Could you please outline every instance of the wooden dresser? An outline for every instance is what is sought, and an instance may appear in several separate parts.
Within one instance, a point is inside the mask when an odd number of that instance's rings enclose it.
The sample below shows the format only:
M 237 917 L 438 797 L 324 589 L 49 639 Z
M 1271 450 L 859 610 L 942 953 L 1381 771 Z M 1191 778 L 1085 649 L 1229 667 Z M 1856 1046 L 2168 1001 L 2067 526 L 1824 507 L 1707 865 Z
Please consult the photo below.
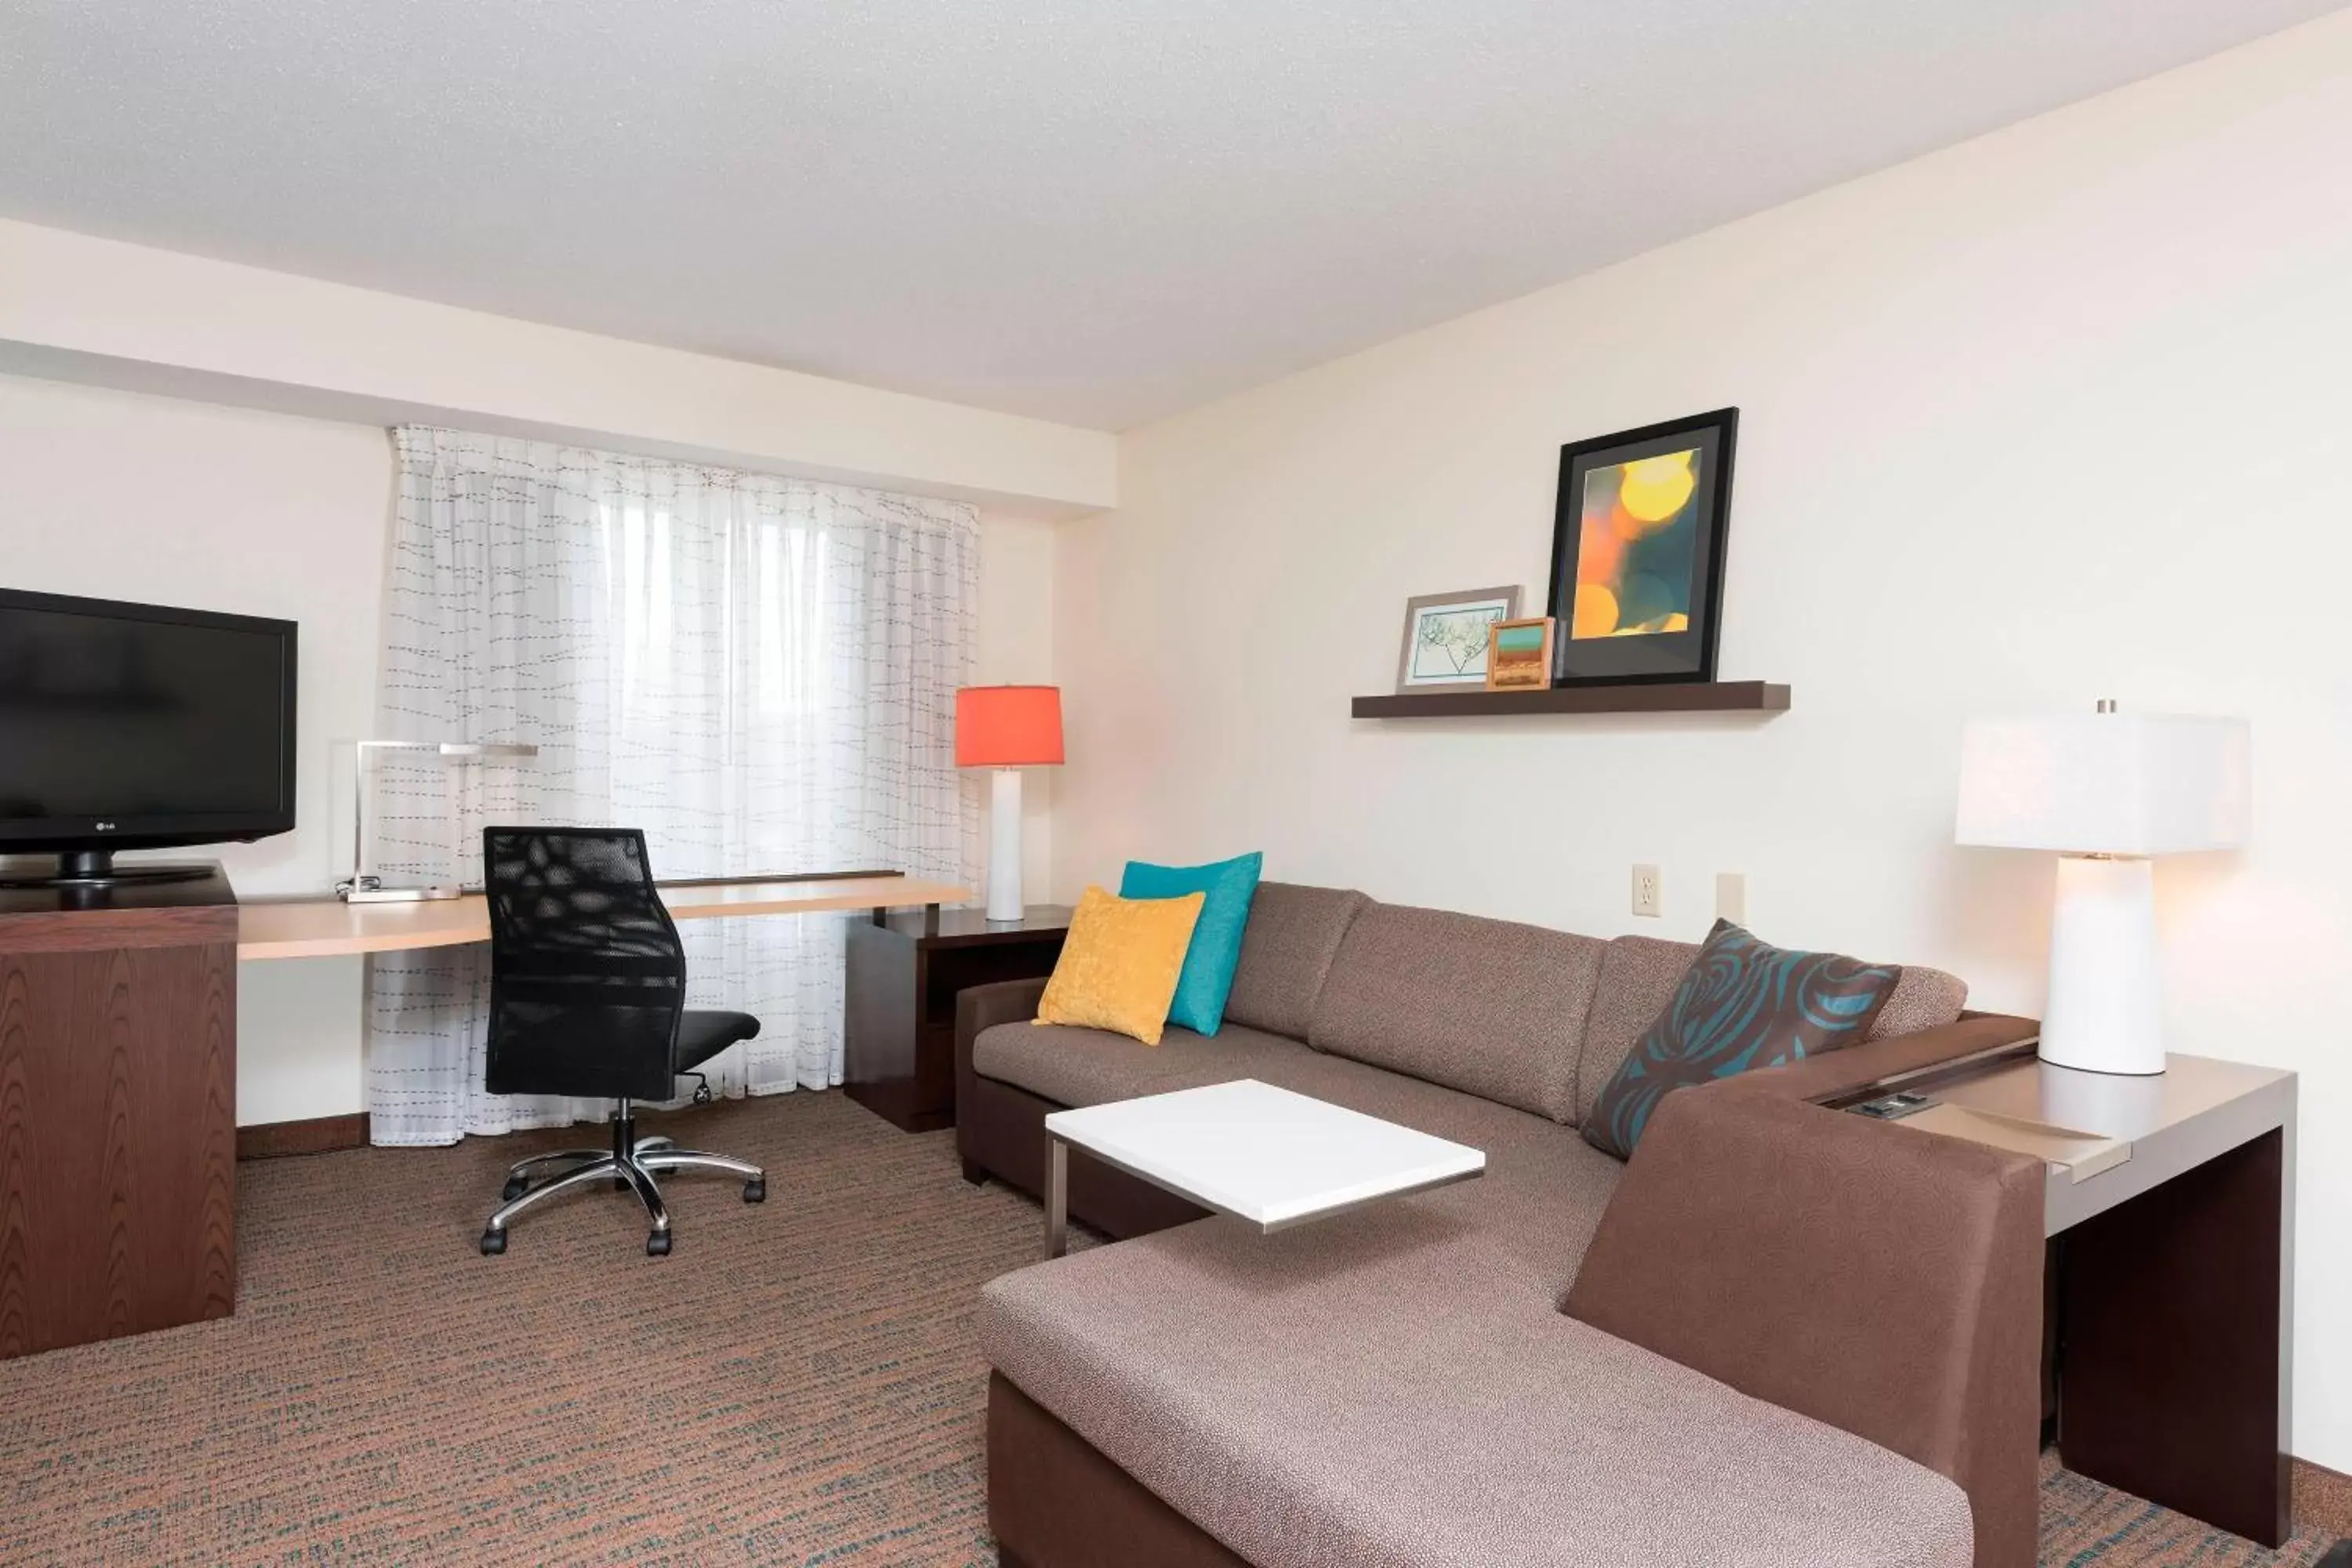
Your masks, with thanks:
M 0 1358 L 229 1315 L 235 1300 L 236 994 L 238 910 L 227 880 L 215 866 L 204 879 L 99 889 L 0 889 Z

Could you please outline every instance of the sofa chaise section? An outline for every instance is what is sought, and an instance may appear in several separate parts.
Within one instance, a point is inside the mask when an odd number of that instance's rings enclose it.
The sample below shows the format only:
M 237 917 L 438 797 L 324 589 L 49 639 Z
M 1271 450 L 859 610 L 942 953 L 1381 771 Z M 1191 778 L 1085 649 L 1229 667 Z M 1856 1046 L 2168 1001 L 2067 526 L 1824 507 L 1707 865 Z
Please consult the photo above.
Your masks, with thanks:
M 1417 1568 L 1702 1562 L 1727 1565 L 1968 1564 L 1972 1539 L 1967 1497 L 1950 1479 L 1863 1437 L 1772 1403 L 1557 1311 L 1538 1278 L 1456 1207 L 1414 1203 L 1366 1211 L 1286 1236 L 1279 1257 L 1239 1226 L 1191 1226 L 1004 1276 L 985 1288 L 979 1324 L 984 1353 L 1007 1384 L 992 1422 L 992 1516 L 1003 1545 L 1032 1568 L 1135 1560 L 1123 1551 L 1064 1553 L 1031 1535 L 1054 1498 L 1022 1491 L 1012 1447 L 1018 1415 L 1047 1414 L 1193 1528 L 1255 1568 Z M 1161 1520 L 1160 1540 L 1188 1532 Z M 1013 1390 L 1038 1410 L 1011 1409 Z
M 1535 1250 L 1510 1247 L 1468 1184 L 1288 1234 L 1278 1252 L 1237 1226 L 1189 1226 L 1003 1276 L 983 1290 L 980 1334 L 991 1365 L 991 1519 L 1011 1563 L 1042 1568 L 1103 1563 L 1971 1563 L 2021 1568 L 2034 1559 L 2041 1168 L 2030 1159 L 1885 1126 L 1780 1097 L 1699 1089 L 1669 1100 L 1612 1199 L 1560 1313 Z M 1080 1516 L 1141 1535 L 1084 1534 Z

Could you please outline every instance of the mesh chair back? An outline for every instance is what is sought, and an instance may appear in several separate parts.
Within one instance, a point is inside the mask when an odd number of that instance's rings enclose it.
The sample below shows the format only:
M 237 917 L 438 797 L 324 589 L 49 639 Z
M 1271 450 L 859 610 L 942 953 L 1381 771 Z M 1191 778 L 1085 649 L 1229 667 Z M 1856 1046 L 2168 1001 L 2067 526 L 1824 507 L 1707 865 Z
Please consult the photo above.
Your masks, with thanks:
M 681 941 L 654 883 L 643 832 L 617 828 L 493 827 L 484 829 L 485 886 L 491 929 L 492 989 L 486 1085 L 492 1092 L 667 1100 L 675 1094 L 674 1056 L 685 996 L 685 956 Z

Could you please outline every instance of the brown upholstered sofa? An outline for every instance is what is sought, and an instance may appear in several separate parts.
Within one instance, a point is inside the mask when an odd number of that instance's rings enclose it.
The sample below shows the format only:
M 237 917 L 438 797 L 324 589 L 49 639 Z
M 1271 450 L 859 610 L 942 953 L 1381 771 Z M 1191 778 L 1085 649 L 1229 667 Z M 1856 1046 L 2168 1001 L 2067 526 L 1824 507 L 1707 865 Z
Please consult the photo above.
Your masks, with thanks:
M 1958 980 L 1908 968 L 1867 1044 L 1669 1097 L 1625 1167 L 1585 1144 L 1577 1130 L 1601 1087 L 1675 989 L 1695 949 L 1640 937 L 1604 942 L 1512 923 L 1380 904 L 1352 892 L 1265 883 L 1256 895 L 1224 1027 L 1212 1039 L 1171 1027 L 1160 1045 L 1031 1023 L 1040 982 L 965 991 L 958 1015 L 959 1142 L 967 1177 L 1041 1189 L 1048 1111 L 1251 1076 L 1482 1148 L 1486 1177 L 1264 1238 L 1072 1152 L 1072 1214 L 1126 1242 L 1011 1272 L 983 1289 L 980 1334 L 990 1363 L 989 1509 L 1006 1563 L 1028 1568 L 1487 1564 L 2027 1564 L 2035 1552 L 2042 1177 L 2034 1161 L 1851 1116 L 1813 1102 L 2032 1037 L 2030 1020 L 1965 1013 Z

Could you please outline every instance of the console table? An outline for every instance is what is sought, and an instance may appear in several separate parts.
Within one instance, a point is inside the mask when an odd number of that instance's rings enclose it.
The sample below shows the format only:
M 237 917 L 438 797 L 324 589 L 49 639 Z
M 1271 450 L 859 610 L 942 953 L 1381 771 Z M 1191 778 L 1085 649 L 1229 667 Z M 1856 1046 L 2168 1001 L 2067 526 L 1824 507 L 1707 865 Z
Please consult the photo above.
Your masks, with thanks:
M 1917 1131 L 1958 1137 L 2042 1158 L 2046 1167 L 2045 1229 L 2054 1270 L 2058 1443 L 2068 1468 L 2274 1548 L 2288 1537 L 2296 1075 L 2248 1064 L 2170 1054 L 2165 1073 L 2139 1078 L 2063 1068 L 2028 1056 L 1923 1075 L 1899 1086 L 1916 1103 L 1894 1103 L 1884 1094 L 1846 1105 Z

